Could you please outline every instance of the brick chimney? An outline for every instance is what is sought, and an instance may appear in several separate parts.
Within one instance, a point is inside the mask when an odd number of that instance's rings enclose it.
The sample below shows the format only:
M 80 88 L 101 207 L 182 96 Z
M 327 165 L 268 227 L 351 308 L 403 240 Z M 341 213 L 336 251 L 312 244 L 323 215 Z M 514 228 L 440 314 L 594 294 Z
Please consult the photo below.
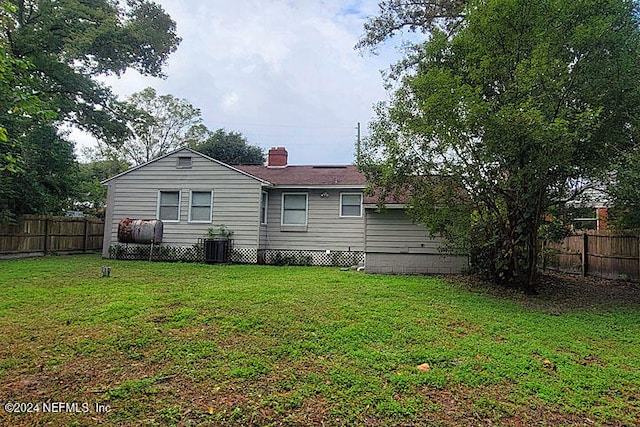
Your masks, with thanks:
M 268 153 L 267 167 L 276 168 L 283 168 L 287 166 L 288 157 L 288 153 L 285 147 L 271 147 Z
M 597 221 L 597 230 L 606 230 L 608 226 L 608 208 L 606 207 L 598 207 L 597 209 L 596 207 Z

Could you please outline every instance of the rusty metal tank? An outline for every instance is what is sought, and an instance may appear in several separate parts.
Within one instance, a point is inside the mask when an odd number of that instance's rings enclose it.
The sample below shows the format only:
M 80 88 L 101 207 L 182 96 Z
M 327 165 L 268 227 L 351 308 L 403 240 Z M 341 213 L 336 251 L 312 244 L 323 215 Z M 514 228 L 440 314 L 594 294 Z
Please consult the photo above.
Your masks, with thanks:
M 119 221 L 117 237 L 120 243 L 157 244 L 162 243 L 163 229 L 163 224 L 161 220 L 151 219 L 139 219 L 125 218 Z

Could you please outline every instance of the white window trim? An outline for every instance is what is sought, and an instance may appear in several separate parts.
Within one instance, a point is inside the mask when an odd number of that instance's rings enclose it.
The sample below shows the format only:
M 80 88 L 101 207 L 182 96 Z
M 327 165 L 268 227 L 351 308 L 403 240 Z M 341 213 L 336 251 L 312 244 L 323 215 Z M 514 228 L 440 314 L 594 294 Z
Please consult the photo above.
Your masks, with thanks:
M 281 226 L 290 227 L 306 227 L 308 224 L 308 219 L 309 207 L 308 209 L 309 201 L 309 196 L 307 192 L 283 192 L 281 199 Z M 306 203 L 305 206 L 305 224 L 288 224 L 284 223 L 284 203 L 285 195 L 304 195 Z
M 362 218 L 363 212 L 363 197 L 362 193 L 356 193 L 353 192 L 349 193 L 340 193 L 339 218 Z M 343 196 L 360 196 L 360 215 L 343 215 L 342 213 L 343 201 Z
M 157 219 L 167 223 L 179 223 L 181 218 L 181 211 L 182 191 L 173 189 L 165 189 L 161 190 L 158 190 L 157 195 L 157 204 L 156 217 Z M 161 193 L 164 192 L 178 192 L 178 216 L 177 220 L 170 220 L 160 219 L 160 211 Z
M 203 190 L 194 189 L 190 190 L 189 198 L 188 221 L 190 223 L 199 223 L 203 224 L 207 223 L 212 223 L 213 211 L 213 190 L 201 189 Z M 206 192 L 210 193 L 210 200 L 209 205 L 210 211 L 209 220 L 192 220 L 191 216 L 192 214 L 192 200 L 194 192 L 200 192 L 204 193 Z
M 267 191 L 262 191 L 261 196 L 260 203 L 261 201 L 260 212 L 260 216 L 261 216 L 260 220 L 260 224 L 265 226 L 268 222 L 268 207 L 269 195 Z M 265 196 L 264 205 L 264 221 L 262 221 L 262 212 L 263 208 L 262 203 L 262 197 Z

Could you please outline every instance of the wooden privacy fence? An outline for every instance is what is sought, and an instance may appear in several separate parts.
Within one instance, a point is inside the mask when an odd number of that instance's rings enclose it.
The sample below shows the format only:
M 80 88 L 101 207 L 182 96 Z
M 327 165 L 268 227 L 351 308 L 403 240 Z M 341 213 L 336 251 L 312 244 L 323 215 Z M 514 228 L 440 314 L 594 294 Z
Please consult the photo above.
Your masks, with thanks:
M 570 236 L 559 243 L 545 242 L 543 249 L 543 268 L 548 268 L 570 273 L 613 279 L 640 281 L 640 234 L 636 231 L 592 231 Z
M 44 255 L 52 253 L 96 252 L 102 249 L 104 221 L 99 219 L 89 218 L 59 217 L 50 217 L 30 215 L 25 215 L 17 224 L 13 225 L 0 224 L 0 256 L 7 257 Z

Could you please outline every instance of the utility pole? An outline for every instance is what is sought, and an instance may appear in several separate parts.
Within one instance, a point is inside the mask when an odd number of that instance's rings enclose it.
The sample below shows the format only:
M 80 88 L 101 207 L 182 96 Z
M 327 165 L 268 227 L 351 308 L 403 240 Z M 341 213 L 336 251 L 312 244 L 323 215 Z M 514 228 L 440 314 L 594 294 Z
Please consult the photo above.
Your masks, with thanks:
M 358 122 L 357 125 L 357 133 L 356 152 L 356 164 L 360 163 L 361 149 L 361 131 L 360 122 Z

